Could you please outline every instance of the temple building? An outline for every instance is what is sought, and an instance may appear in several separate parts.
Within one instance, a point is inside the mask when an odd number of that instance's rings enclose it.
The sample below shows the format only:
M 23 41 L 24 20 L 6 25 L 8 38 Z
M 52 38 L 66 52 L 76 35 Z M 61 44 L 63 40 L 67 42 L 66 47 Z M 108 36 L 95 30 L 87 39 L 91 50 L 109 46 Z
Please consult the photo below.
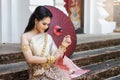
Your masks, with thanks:
M 28 22 L 29 17 L 32 12 L 36 6 L 37 7 L 39 5 L 47 5 L 54 6 L 64 12 L 70 18 L 73 23 L 74 27 L 76 31 L 76 34 L 105 34 L 109 33 L 118 32 L 120 31 L 119 12 L 120 14 L 119 10 L 120 2 L 119 0 L 0 0 L 0 42 L 5 43 L 19 43 L 20 41 L 20 36 L 23 32 Z
M 29 66 L 26 61 L 22 51 L 21 49 L 20 40 L 21 34 L 25 32 L 24 31 L 28 23 L 29 18 L 32 13 L 37 6 L 42 5 L 52 6 L 61 13 L 63 17 L 67 18 L 67 20 L 63 18 L 61 18 L 59 19 L 63 26 L 63 22 L 68 20 L 70 24 L 70 28 L 69 26 L 65 26 L 67 34 L 74 33 L 74 38 L 73 35 L 71 36 L 72 42 L 72 47 L 68 47 L 68 48 L 64 50 L 67 50 L 65 54 L 66 56 L 66 53 L 70 53 L 69 57 L 76 65 L 82 69 L 89 70 L 89 72 L 83 75 L 79 72 L 80 76 L 73 79 L 71 80 L 120 80 L 120 0 L 0 0 L 0 80 L 28 80 L 29 76 L 28 72 Z M 79 73 L 72 70 L 70 70 L 70 74 L 74 75 L 74 73 Z M 59 43 L 60 38 L 59 36 L 56 38 Z M 59 13 L 54 13 L 52 12 L 55 16 Z M 50 27 L 54 30 L 54 26 Z M 53 33 L 51 29 L 48 29 L 50 30 L 52 34 Z M 55 18 L 54 21 L 58 21 Z M 69 32 L 69 31 L 73 31 L 74 32 Z M 57 15 L 59 16 L 61 17 L 61 15 Z M 56 28 L 56 32 L 57 34 L 57 30 Z M 56 36 L 52 35 L 53 37 Z M 82 72 L 84 71 L 79 70 Z M 61 29 L 62 30 L 60 27 L 59 30 Z M 44 45 L 43 48 L 44 50 Z

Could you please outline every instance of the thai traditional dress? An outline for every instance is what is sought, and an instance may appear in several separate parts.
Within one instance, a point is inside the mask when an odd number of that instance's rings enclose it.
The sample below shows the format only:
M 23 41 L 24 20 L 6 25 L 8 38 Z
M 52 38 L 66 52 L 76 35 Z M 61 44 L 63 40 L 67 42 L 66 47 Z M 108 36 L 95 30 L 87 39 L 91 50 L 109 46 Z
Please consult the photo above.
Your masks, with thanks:
M 50 66 L 46 69 L 43 68 L 42 64 L 28 64 L 29 66 L 29 80 L 71 80 L 72 77 L 75 77 L 82 74 L 86 73 L 88 71 L 83 71 L 82 73 L 74 74 L 69 74 L 70 70 L 73 69 L 74 71 L 78 71 L 83 69 L 78 68 L 69 58 L 65 56 L 62 60 L 62 63 L 60 63 L 49 65 Z M 30 45 L 31 51 L 32 49 L 32 54 L 35 56 L 41 56 L 39 57 L 46 56 L 53 56 L 57 53 L 54 52 L 57 50 L 56 43 L 55 45 L 54 41 L 50 35 L 46 33 L 41 33 L 31 38 Z

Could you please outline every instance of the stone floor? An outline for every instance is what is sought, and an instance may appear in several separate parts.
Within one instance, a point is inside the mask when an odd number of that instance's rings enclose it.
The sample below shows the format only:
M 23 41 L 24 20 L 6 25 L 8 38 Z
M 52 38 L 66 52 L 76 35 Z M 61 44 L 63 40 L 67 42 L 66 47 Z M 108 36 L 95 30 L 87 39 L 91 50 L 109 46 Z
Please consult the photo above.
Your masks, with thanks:
M 99 41 L 111 39 L 120 39 L 120 33 L 112 33 L 108 34 L 81 34 L 77 35 L 77 44 L 86 43 L 90 42 Z

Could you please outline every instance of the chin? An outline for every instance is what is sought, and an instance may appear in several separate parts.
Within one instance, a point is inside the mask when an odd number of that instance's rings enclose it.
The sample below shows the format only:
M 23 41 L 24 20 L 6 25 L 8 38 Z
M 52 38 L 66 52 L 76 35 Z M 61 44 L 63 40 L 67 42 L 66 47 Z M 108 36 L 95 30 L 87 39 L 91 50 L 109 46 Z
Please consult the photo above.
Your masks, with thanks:
M 46 31 L 40 31 L 42 33 Z

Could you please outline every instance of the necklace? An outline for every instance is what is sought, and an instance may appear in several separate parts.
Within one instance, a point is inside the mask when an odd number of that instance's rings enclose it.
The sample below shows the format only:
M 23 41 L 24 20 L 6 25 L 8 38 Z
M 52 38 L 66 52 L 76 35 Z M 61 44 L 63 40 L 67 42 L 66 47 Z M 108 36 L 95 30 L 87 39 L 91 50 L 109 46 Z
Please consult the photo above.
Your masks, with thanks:
M 44 43 L 40 56 L 43 56 L 44 53 L 46 48 L 47 42 L 47 33 L 45 33 L 44 42 Z

